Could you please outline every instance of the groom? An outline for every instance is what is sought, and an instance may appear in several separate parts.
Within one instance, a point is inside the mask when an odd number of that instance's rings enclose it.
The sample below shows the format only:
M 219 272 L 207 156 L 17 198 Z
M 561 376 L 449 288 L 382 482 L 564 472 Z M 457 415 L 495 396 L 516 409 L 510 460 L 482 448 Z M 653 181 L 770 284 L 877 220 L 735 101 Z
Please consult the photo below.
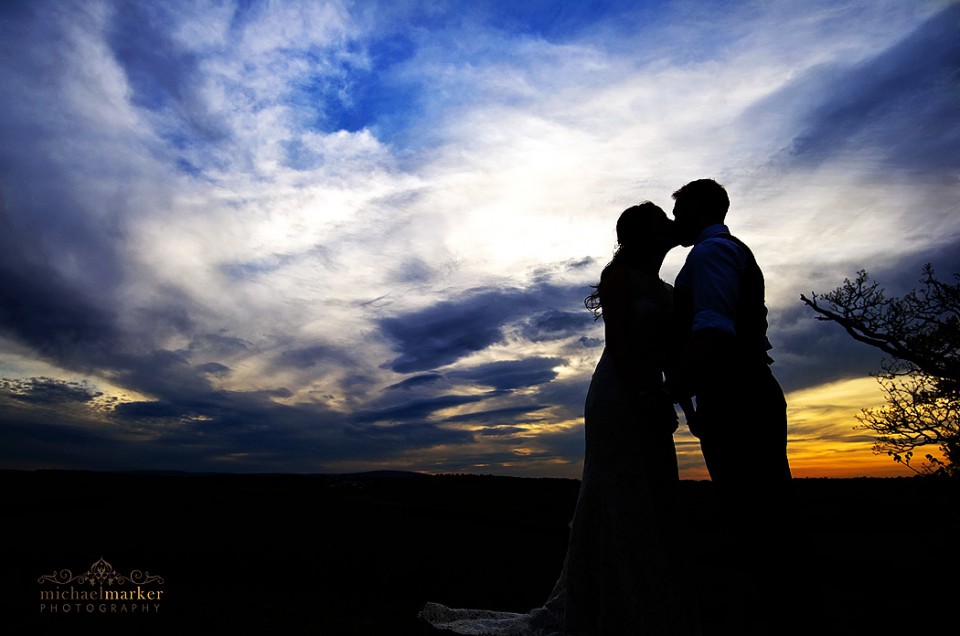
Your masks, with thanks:
M 790 480 L 790 471 L 786 456 L 786 405 L 783 392 L 769 369 L 771 346 L 766 336 L 767 326 L 763 275 L 750 249 L 730 233 L 724 221 L 730 203 L 726 190 L 714 180 L 702 179 L 689 183 L 673 193 L 676 227 L 681 245 L 693 247 L 675 281 L 675 308 L 686 350 L 682 376 L 697 399 L 697 411 L 692 430 L 700 439 L 703 455 L 713 481 L 725 488 L 773 489 Z
M 786 454 L 787 423 L 785 397 L 779 384 L 771 373 L 763 275 L 750 249 L 730 233 L 724 221 L 730 203 L 726 190 L 714 180 L 702 179 L 687 184 L 674 193 L 674 216 L 680 245 L 693 246 L 674 284 L 675 314 L 685 348 L 680 370 L 681 392 L 696 396 L 696 415 L 689 419 L 690 430 L 699 438 L 705 462 L 722 501 L 733 566 L 746 578 L 765 581 L 757 586 L 761 596 L 777 587 L 762 587 L 782 575 L 780 562 L 787 529 L 784 514 L 790 489 L 791 474 Z M 763 599 L 769 605 L 779 605 L 783 599 Z

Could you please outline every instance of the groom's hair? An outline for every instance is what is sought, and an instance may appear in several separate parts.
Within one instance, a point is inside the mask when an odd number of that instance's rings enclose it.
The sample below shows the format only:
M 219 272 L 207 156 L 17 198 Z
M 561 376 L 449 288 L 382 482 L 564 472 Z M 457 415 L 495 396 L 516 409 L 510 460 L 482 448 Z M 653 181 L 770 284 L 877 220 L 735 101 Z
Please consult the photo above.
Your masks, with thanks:
M 713 179 L 699 179 L 685 185 L 672 194 L 673 200 L 682 201 L 687 206 L 701 211 L 706 218 L 718 223 L 723 221 L 729 208 L 729 197 L 724 187 Z

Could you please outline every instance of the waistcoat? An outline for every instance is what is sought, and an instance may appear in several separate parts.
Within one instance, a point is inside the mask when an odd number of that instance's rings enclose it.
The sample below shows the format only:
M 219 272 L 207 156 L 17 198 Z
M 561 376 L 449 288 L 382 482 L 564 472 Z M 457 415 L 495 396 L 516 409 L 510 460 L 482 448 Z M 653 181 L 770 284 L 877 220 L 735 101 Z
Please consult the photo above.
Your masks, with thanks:
M 743 250 L 747 257 L 743 268 L 739 273 L 739 290 L 736 302 L 734 322 L 735 340 L 737 347 L 747 359 L 763 360 L 767 365 L 773 361 L 766 353 L 771 347 L 766 337 L 767 325 L 767 309 L 765 305 L 765 289 L 763 275 L 752 252 L 742 241 L 728 233 L 723 233 L 712 237 L 733 242 Z M 674 289 L 675 317 L 681 343 L 690 337 L 695 316 L 693 305 L 692 290 L 686 286 L 679 285 Z

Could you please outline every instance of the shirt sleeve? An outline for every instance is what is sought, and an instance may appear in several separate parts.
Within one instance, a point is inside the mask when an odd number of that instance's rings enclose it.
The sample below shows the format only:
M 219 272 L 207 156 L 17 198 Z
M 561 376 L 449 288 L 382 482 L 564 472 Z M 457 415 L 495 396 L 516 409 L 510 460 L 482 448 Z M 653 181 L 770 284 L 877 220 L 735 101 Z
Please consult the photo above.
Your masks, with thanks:
M 691 268 L 690 278 L 694 316 L 692 330 L 715 329 L 736 336 L 735 321 L 741 274 L 745 258 L 736 244 L 720 238 L 712 238 L 704 241 L 693 247 L 688 257 L 688 262 Z

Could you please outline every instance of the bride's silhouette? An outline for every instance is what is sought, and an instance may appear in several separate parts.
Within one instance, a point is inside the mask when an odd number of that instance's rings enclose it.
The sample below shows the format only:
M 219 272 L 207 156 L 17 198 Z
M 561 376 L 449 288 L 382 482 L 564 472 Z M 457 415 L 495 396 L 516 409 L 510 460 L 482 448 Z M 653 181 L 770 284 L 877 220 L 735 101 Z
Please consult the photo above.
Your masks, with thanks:
M 697 632 L 694 604 L 680 588 L 671 543 L 671 511 L 678 474 L 673 436 L 678 420 L 671 397 L 664 387 L 664 373 L 669 371 L 672 355 L 672 287 L 660 279 L 658 273 L 667 252 L 678 244 L 672 223 L 658 206 L 648 202 L 624 210 L 617 223 L 618 250 L 603 271 L 595 292 L 586 298 L 585 305 L 604 320 L 605 348 L 592 378 L 585 405 L 585 455 L 582 480 L 565 560 L 555 588 L 543 606 L 525 614 L 449 608 L 429 602 L 420 614 L 433 625 L 464 634 L 561 635 L 692 634 Z

